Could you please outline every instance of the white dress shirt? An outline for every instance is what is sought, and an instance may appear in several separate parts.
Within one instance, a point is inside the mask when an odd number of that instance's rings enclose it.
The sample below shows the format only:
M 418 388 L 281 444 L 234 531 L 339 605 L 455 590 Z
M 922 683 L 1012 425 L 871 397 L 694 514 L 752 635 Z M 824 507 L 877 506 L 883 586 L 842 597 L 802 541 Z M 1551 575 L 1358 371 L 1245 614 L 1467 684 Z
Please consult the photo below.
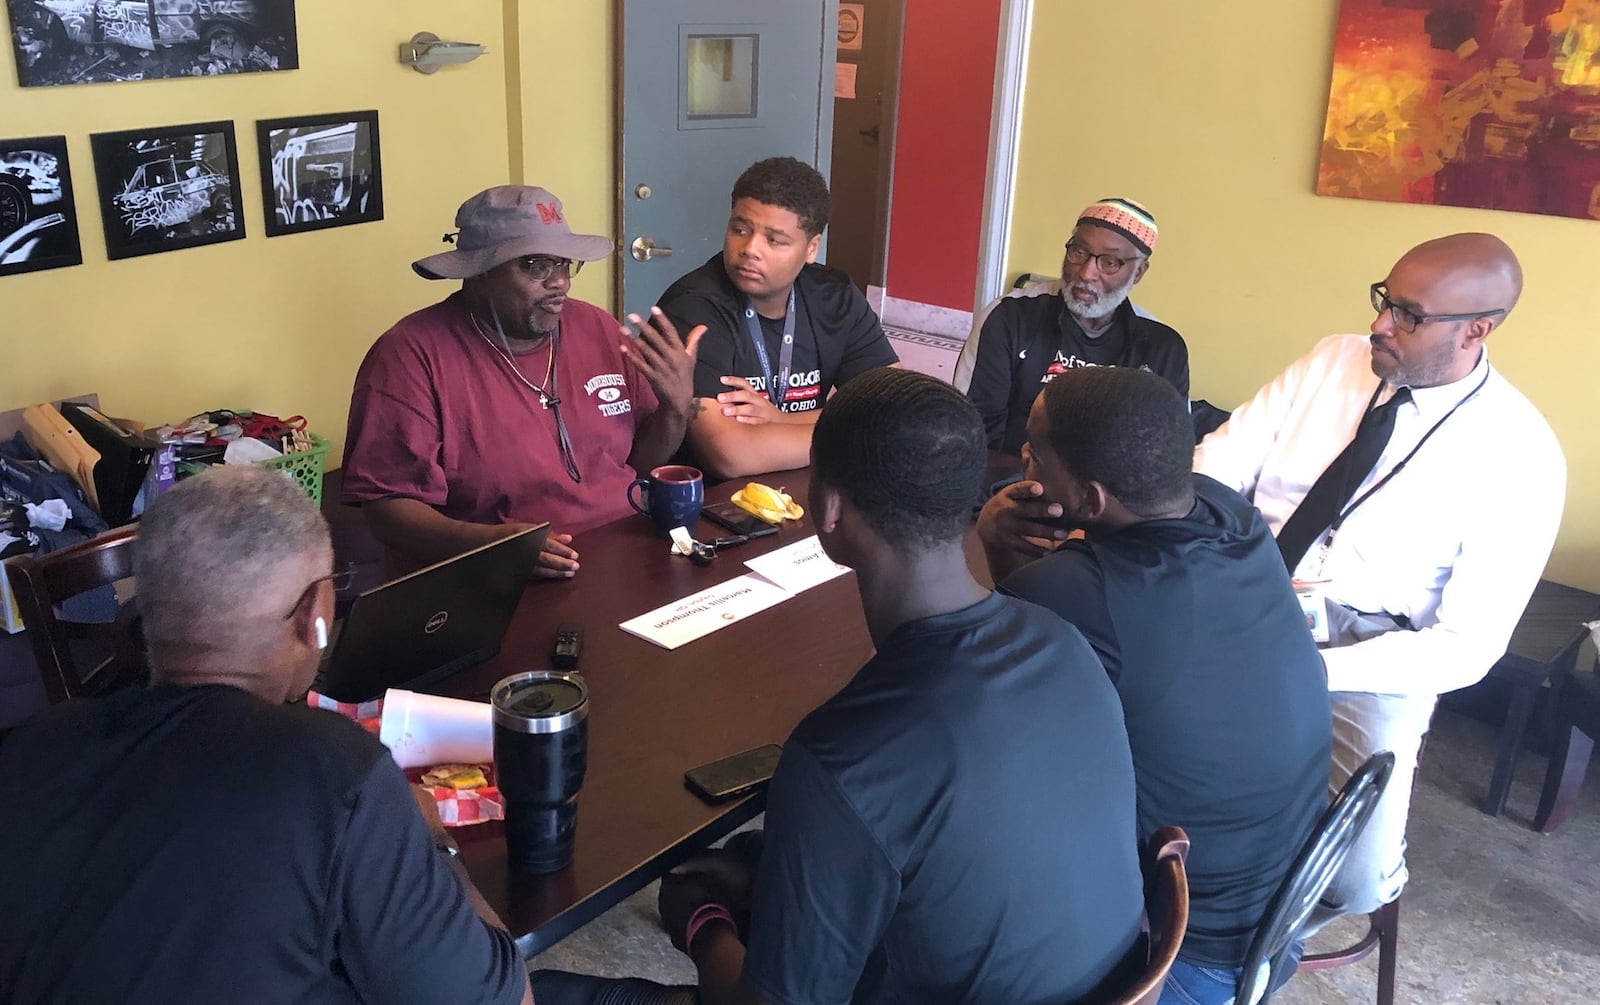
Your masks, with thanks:
M 1373 472 L 1356 491 L 1352 503 L 1397 466 L 1441 419 L 1449 416 L 1391 480 L 1349 514 L 1326 548 L 1315 542 L 1295 570 L 1296 579 L 1328 579 L 1323 591 L 1334 601 L 1361 612 L 1404 616 L 1415 630 L 1391 632 L 1356 644 L 1323 650 L 1331 690 L 1413 695 L 1438 694 L 1480 681 L 1500 656 L 1545 566 L 1559 526 L 1565 498 L 1565 459 L 1553 432 L 1539 411 L 1489 364 L 1486 350 L 1472 374 L 1452 384 L 1412 390 L 1412 401 L 1399 407 L 1393 434 Z M 1331 461 L 1348 445 L 1380 381 L 1373 373 L 1366 335 L 1331 335 L 1273 380 L 1196 448 L 1194 469 L 1235 488 L 1255 502 L 1275 535 Z M 1385 386 L 1377 403 L 1392 397 L 1395 388 Z

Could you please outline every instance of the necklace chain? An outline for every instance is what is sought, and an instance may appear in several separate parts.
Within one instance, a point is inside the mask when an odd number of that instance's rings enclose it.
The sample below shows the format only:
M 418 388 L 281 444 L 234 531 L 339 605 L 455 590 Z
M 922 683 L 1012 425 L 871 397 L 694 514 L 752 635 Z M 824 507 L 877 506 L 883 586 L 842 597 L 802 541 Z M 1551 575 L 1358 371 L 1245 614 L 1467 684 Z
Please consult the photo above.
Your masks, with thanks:
M 542 386 L 531 381 L 520 369 L 509 354 L 489 337 L 475 313 L 468 311 L 469 315 L 477 332 L 485 342 L 508 366 L 519 381 L 537 394 L 542 408 L 548 409 L 560 399 L 549 390 L 552 386 L 559 329 L 550 338 L 550 355 L 547 364 L 547 370 Z

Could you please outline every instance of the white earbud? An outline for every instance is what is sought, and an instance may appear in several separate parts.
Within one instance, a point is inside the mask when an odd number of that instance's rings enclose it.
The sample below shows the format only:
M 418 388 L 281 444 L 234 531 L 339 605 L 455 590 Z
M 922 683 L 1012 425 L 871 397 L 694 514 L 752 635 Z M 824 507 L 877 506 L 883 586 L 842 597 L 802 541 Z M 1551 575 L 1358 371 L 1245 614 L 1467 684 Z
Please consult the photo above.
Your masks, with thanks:
M 329 643 L 328 625 L 325 619 L 319 616 L 315 619 L 314 624 L 315 641 L 318 650 L 325 650 Z

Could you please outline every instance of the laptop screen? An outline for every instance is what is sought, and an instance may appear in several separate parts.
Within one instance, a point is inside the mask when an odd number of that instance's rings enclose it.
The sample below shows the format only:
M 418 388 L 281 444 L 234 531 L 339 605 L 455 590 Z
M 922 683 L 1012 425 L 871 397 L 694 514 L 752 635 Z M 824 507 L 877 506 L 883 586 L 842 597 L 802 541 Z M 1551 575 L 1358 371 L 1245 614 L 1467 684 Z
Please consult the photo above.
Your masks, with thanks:
M 360 702 L 380 696 L 387 688 L 430 684 L 496 655 L 528 580 L 528 572 L 549 531 L 548 523 L 523 530 L 364 592 L 355 599 L 336 639 L 318 690 L 336 701 Z

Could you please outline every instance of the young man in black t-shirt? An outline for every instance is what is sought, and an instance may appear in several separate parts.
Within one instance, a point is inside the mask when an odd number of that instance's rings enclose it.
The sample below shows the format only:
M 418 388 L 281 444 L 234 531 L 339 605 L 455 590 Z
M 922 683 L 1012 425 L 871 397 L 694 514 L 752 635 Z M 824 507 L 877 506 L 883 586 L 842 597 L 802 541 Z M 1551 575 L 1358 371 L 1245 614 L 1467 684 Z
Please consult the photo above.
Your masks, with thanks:
M 1167 383 L 1150 374 L 1121 367 L 1072 370 L 1051 383 L 1032 406 L 1025 452 L 1028 480 L 1001 491 L 980 514 L 979 529 L 999 591 L 1047 606 L 1082 631 L 1100 657 L 1122 701 L 1134 761 L 1141 838 L 1168 824 L 1183 827 L 1193 843 L 1187 862 L 1190 896 L 1189 928 L 1161 1003 L 1218 1005 L 1231 999 L 1237 974 L 1265 908 L 1325 804 L 1332 720 L 1322 663 L 1262 514 L 1236 492 L 1190 470 L 1192 431 L 1184 401 Z M 1045 554 L 1037 539 L 1063 536 L 1062 519 L 1084 528 L 1088 536 Z
M 735 183 L 723 251 L 675 282 L 660 298 L 660 307 L 684 332 L 704 324 L 707 329 L 699 344 L 687 445 L 695 460 L 712 476 L 726 478 L 806 466 L 813 423 L 830 393 L 867 369 L 898 363 L 875 314 L 847 275 L 814 263 L 829 216 L 829 194 L 825 180 L 814 168 L 790 157 L 762 160 L 745 171 Z
M 1148 370 L 1169 381 L 1186 400 L 1190 390 L 1187 346 L 1177 331 L 1136 311 L 1127 297 L 1146 273 L 1159 236 L 1154 217 L 1139 203 L 1124 199 L 1104 199 L 1083 210 L 1065 247 L 1060 278 L 1000 297 L 977 316 L 956 367 L 952 382 L 967 394 L 983 415 L 991 449 L 1017 456 L 1025 438 L 1029 410 L 1044 386 L 1069 369 L 1096 366 L 1122 366 Z
M 1058 1003 L 1086 999 L 1143 962 L 1138 930 L 1143 892 L 1133 827 L 1132 766 L 1116 696 L 1081 634 L 1039 607 L 992 593 L 973 580 L 963 550 L 972 499 L 984 479 L 987 452 L 977 412 L 953 388 L 934 377 L 884 368 L 863 376 L 836 395 L 816 426 L 810 508 L 828 557 L 854 568 L 876 654 L 840 692 L 806 717 L 789 738 L 768 795 L 765 837 L 754 877 L 725 857 L 692 861 L 662 882 L 662 923 L 696 963 L 702 1002 Z M 747 944 L 729 918 L 749 905 Z

